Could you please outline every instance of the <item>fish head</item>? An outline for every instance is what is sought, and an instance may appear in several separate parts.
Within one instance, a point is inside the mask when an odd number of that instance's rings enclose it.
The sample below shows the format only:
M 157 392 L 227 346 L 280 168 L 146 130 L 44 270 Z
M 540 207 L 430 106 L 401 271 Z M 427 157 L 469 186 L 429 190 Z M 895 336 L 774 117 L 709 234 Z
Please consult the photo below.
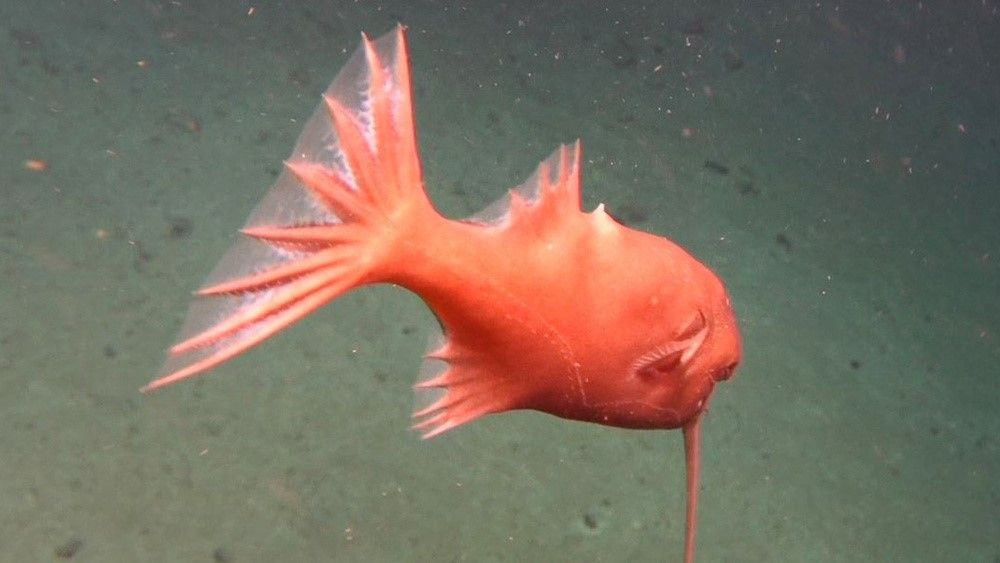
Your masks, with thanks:
M 700 291 L 687 294 L 700 296 L 697 300 L 683 298 L 677 306 L 664 308 L 661 323 L 649 331 L 650 337 L 640 353 L 631 361 L 624 378 L 636 388 L 632 392 L 643 398 L 641 404 L 648 406 L 648 412 L 642 414 L 636 413 L 640 422 L 647 421 L 655 427 L 680 427 L 704 410 L 716 383 L 732 378 L 742 359 L 742 341 L 731 302 L 720 280 L 705 268 Z
M 622 239 L 629 243 L 628 249 L 617 248 L 619 256 L 626 256 L 630 272 L 601 303 L 600 311 L 595 313 L 596 339 L 588 348 L 594 352 L 584 391 L 587 403 L 594 407 L 589 418 L 603 424 L 631 428 L 679 428 L 704 410 L 716 383 L 732 378 L 742 358 L 741 336 L 730 298 L 721 280 L 716 274 L 678 246 L 659 237 L 628 233 Z

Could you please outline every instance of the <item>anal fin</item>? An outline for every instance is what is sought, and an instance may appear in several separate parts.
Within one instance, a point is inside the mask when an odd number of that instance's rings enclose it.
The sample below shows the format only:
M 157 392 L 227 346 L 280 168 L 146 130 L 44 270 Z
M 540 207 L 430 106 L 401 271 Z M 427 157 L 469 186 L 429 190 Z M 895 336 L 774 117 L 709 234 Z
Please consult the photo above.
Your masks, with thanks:
M 419 431 L 423 439 L 431 438 L 486 415 L 510 409 L 509 394 L 501 374 L 491 373 L 480 358 L 457 353 L 455 348 L 437 328 L 431 339 L 431 346 L 425 357 L 420 380 L 414 386 L 416 397 L 413 429 Z

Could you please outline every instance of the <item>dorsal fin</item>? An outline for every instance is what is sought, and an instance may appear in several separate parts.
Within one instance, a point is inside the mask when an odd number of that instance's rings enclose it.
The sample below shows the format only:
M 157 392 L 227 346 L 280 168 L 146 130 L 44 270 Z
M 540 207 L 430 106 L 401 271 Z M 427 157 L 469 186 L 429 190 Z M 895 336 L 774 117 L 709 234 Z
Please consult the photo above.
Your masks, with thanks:
M 561 145 L 547 158 L 540 163 L 533 174 L 522 184 L 509 190 L 508 194 L 468 219 L 471 222 L 493 225 L 497 225 L 532 217 L 538 224 L 554 224 L 561 218 L 580 210 L 580 196 L 582 143 L 578 140 L 572 144 Z

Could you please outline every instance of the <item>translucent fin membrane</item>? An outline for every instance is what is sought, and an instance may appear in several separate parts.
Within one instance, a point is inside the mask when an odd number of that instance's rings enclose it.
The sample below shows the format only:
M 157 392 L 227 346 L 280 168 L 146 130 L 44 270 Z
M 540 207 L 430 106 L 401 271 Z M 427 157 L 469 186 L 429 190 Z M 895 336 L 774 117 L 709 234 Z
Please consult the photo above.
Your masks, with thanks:
M 158 378 L 144 388 L 150 390 L 206 371 L 259 343 L 352 288 L 375 280 L 367 277 L 375 258 L 374 249 L 387 213 L 407 200 L 425 201 L 413 125 L 408 58 L 404 29 L 400 27 L 375 41 L 366 38 L 324 94 L 323 101 L 305 125 L 286 166 L 267 195 L 250 216 L 240 238 L 219 262 L 191 307 L 180 336 Z

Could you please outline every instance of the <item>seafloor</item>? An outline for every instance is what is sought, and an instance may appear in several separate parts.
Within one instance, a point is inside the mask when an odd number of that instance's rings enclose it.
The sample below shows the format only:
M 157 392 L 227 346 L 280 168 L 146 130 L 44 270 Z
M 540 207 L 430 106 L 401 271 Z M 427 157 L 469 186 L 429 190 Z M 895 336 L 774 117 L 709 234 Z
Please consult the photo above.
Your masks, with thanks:
M 997 1 L 851 2 L 287 2 L 6 0 L 0 11 L 0 561 L 573 561 L 661 561 L 679 558 L 683 524 L 683 454 L 679 433 L 609 429 L 526 412 L 491 417 L 426 443 L 409 431 L 411 390 L 432 318 L 417 298 L 390 287 L 356 292 L 215 373 L 144 397 L 136 391 L 156 372 L 196 289 L 269 185 L 322 92 L 365 32 L 382 33 L 399 21 L 409 25 L 421 145 L 428 188 L 439 207 L 453 217 L 473 213 L 524 179 L 558 142 L 584 138 L 586 206 L 601 202 L 630 225 L 668 236 L 694 252 L 727 279 L 745 334 L 745 362 L 735 379 L 717 388 L 706 423 L 699 561 L 996 561 L 1000 554 L 1000 166 L 1000 17 Z

